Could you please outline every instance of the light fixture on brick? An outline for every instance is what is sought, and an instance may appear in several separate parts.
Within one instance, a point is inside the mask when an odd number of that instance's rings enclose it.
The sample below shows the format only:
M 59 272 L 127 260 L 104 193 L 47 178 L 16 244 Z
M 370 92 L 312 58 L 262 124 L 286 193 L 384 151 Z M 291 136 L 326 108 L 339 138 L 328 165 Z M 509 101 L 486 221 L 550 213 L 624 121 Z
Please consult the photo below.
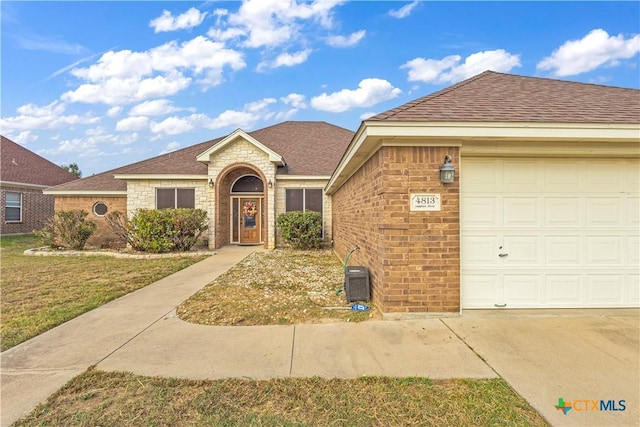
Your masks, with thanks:
M 440 181 L 443 183 L 450 183 L 454 182 L 455 176 L 455 169 L 451 162 L 452 160 L 450 155 L 446 155 L 443 164 L 439 167 L 440 175 Z
M 212 188 L 213 188 L 215 184 L 214 185 L 214 181 L 213 178 L 210 178 L 208 182 L 209 187 Z

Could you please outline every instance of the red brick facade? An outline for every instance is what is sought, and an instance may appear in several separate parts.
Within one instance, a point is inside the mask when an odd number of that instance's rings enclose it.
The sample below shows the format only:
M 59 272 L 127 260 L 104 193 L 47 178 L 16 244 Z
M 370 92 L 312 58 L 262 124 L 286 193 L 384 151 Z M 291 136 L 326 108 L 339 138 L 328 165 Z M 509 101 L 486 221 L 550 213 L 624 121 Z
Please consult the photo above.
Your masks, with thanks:
M 385 313 L 440 312 L 458 312 L 460 307 L 460 278 L 459 181 L 449 184 L 442 184 L 439 179 L 439 167 L 447 154 L 453 157 L 455 166 L 459 165 L 459 147 L 381 147 L 333 196 L 334 248 L 342 258 L 356 245 L 362 248 L 351 257 L 350 265 L 363 265 L 369 268 L 374 303 Z M 441 195 L 441 211 L 423 212 L 410 211 L 410 193 L 435 193 Z
M 54 213 L 54 197 L 42 194 L 42 190 L 6 187 L 0 188 L 0 206 L 2 207 L 0 217 L 0 234 L 4 235 L 9 234 L 20 234 L 31 233 L 36 229 L 42 228 L 47 219 L 51 218 Z M 22 197 L 22 220 L 18 222 L 7 222 L 5 217 L 6 195 L 7 192 L 21 193 Z
M 93 207 L 96 202 L 102 202 L 106 204 L 109 212 L 120 211 L 126 214 L 126 196 L 119 197 L 79 196 L 56 196 L 55 201 L 55 211 L 83 210 L 89 213 L 87 219 L 95 222 L 97 225 L 96 231 L 87 242 L 86 247 L 91 248 L 113 247 L 118 245 L 116 237 L 110 230 L 106 223 L 105 218 L 95 215 L 93 211 Z

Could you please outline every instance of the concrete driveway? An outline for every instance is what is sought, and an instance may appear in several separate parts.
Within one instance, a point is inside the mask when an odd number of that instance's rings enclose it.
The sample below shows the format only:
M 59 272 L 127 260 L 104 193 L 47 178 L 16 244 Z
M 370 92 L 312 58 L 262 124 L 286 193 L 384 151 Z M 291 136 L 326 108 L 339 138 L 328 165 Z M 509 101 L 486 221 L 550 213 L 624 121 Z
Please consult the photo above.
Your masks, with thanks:
M 591 309 L 587 310 L 546 310 L 466 311 L 462 317 L 441 319 L 446 325 L 554 426 L 640 426 L 640 346 L 640 309 L 615 309 L 609 310 Z M 573 406 L 566 414 L 555 408 L 560 398 Z M 607 410 L 600 410 L 602 399 Z

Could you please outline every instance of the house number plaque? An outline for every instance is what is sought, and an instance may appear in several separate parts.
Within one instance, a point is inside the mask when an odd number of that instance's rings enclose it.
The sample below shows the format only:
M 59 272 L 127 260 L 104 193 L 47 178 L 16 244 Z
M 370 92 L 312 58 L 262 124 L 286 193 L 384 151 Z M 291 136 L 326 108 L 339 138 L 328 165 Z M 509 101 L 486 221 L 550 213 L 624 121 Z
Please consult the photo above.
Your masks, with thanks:
M 440 194 L 410 194 L 410 211 L 441 211 L 441 198 Z

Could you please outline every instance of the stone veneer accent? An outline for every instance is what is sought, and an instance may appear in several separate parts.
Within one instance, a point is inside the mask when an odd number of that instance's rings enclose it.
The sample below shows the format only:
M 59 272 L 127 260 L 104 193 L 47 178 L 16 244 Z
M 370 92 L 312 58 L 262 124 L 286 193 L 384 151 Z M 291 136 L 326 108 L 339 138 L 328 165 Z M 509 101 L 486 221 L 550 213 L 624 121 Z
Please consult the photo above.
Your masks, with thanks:
M 87 219 L 96 222 L 97 227 L 95 232 L 87 242 L 86 247 L 91 248 L 118 247 L 119 243 L 116 237 L 107 226 L 105 218 L 97 216 L 93 213 L 93 205 L 98 202 L 102 202 L 106 204 L 109 212 L 119 211 L 127 213 L 127 201 L 126 197 L 86 196 L 55 196 L 55 211 L 82 210 L 88 212 Z
M 210 248 L 215 250 L 218 244 L 213 237 L 217 235 L 217 228 L 221 228 L 221 235 L 226 232 L 226 239 L 228 243 L 229 226 L 221 223 L 223 219 L 216 216 L 215 208 L 216 204 L 215 197 L 227 198 L 226 204 L 229 204 L 229 187 L 223 186 L 223 182 L 232 170 L 239 167 L 252 169 L 254 173 L 263 179 L 264 187 L 265 206 L 267 210 L 266 221 L 266 233 L 265 248 L 271 249 L 275 247 L 275 191 L 269 191 L 267 184 L 270 180 L 275 183 L 275 177 L 276 165 L 270 161 L 268 155 L 257 147 L 247 141 L 241 139 L 232 143 L 227 147 L 211 156 L 208 168 L 208 179 L 213 178 L 215 182 L 215 189 L 209 189 L 210 200 L 208 213 L 210 220 Z M 222 236 L 221 246 L 225 240 Z
M 357 244 L 361 249 L 352 256 L 350 265 L 363 265 L 369 268 L 374 302 L 383 313 L 450 312 L 458 312 L 460 307 L 460 281 L 459 180 L 447 185 L 439 182 L 439 167 L 447 154 L 452 156 L 459 172 L 459 147 L 416 147 L 382 146 L 333 196 L 333 223 L 335 250 L 343 258 Z M 410 193 L 440 193 L 442 210 L 438 212 L 410 212 Z

